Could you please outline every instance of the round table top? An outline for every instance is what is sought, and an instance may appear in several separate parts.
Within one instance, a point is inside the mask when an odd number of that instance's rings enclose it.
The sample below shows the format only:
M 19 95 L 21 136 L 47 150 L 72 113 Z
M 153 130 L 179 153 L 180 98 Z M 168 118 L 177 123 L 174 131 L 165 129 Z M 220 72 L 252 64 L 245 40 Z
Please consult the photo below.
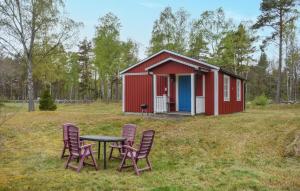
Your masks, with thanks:
M 113 142 L 124 141 L 127 139 L 123 137 L 120 137 L 109 136 L 95 135 L 83 135 L 85 136 L 80 136 L 80 139 L 85 140 L 96 141 L 109 142 Z

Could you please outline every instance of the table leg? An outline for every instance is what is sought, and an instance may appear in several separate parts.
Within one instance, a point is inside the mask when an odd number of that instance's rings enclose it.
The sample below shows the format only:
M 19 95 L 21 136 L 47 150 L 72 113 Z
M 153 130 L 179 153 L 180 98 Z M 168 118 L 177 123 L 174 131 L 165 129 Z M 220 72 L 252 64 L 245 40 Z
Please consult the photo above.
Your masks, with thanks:
M 103 157 L 104 161 L 104 169 L 106 169 L 106 142 L 102 143 L 104 144 L 103 151 L 103 155 L 104 159 Z
M 100 154 L 101 142 L 99 140 L 98 145 L 98 161 L 100 158 Z

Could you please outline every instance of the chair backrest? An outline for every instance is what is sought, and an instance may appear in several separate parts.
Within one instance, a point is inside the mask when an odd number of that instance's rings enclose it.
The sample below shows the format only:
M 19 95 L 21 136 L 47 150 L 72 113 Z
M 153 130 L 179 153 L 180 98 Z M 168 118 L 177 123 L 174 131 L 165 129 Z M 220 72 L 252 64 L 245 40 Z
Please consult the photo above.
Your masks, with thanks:
M 80 155 L 80 141 L 79 132 L 79 128 L 72 124 L 68 124 L 67 129 L 68 143 L 70 154 L 75 155 L 73 154 L 77 155 Z
M 147 157 L 149 154 L 151 150 L 152 146 L 155 133 L 155 131 L 153 130 L 146 130 L 148 131 L 144 131 L 142 135 L 141 144 L 140 142 L 140 147 L 137 153 L 137 156 L 142 157 Z
M 136 132 L 136 127 L 137 129 L 136 125 L 132 124 L 125 124 L 123 127 L 122 133 L 122 137 L 126 138 L 126 142 L 130 142 L 133 143 L 135 138 Z
M 68 126 L 70 125 L 74 125 L 70 123 L 66 123 L 64 124 L 63 125 L 63 140 L 66 141 L 68 140 L 68 135 L 67 134 Z

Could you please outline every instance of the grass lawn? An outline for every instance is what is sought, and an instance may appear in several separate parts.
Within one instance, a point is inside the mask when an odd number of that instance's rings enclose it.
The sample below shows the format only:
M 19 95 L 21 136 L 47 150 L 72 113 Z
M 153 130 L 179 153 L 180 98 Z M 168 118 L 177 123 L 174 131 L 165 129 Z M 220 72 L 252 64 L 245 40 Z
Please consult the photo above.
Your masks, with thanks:
M 283 156 L 285 147 L 291 140 L 295 131 L 300 130 L 300 105 L 286 106 L 269 106 L 265 108 L 253 108 L 241 113 L 219 116 L 200 116 L 177 119 L 157 119 L 121 114 L 121 104 L 109 104 L 98 103 L 87 105 L 59 105 L 58 110 L 54 112 L 26 112 L 25 106 L 0 127 L 0 190 L 145 190 L 166 191 L 197 190 L 300 190 L 300 158 L 287 158 Z M 136 142 L 138 142 L 142 131 L 148 129 L 154 129 L 156 133 L 153 150 L 150 154 L 150 159 L 154 168 L 152 172 L 145 172 L 138 178 L 131 169 L 121 173 L 116 170 L 120 161 L 109 161 L 107 170 L 103 170 L 103 162 L 98 160 L 100 170 L 96 171 L 91 167 L 85 167 L 78 175 L 74 170 L 64 170 L 64 160 L 60 159 L 62 144 L 62 130 L 61 125 L 66 122 L 73 122 L 79 126 L 82 134 L 120 135 L 122 125 L 126 123 L 133 123 L 138 125 L 137 137 Z M 94 151 L 98 150 L 95 145 Z

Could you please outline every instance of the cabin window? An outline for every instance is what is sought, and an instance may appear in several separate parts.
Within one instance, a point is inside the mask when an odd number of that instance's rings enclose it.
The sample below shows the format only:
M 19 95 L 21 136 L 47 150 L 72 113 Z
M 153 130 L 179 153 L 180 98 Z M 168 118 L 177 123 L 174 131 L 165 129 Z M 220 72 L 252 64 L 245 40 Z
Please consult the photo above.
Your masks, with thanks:
M 236 90 L 237 92 L 236 97 L 237 101 L 241 101 L 241 80 L 237 79 L 236 82 Z
M 226 75 L 224 75 L 224 101 L 230 101 L 230 77 Z

